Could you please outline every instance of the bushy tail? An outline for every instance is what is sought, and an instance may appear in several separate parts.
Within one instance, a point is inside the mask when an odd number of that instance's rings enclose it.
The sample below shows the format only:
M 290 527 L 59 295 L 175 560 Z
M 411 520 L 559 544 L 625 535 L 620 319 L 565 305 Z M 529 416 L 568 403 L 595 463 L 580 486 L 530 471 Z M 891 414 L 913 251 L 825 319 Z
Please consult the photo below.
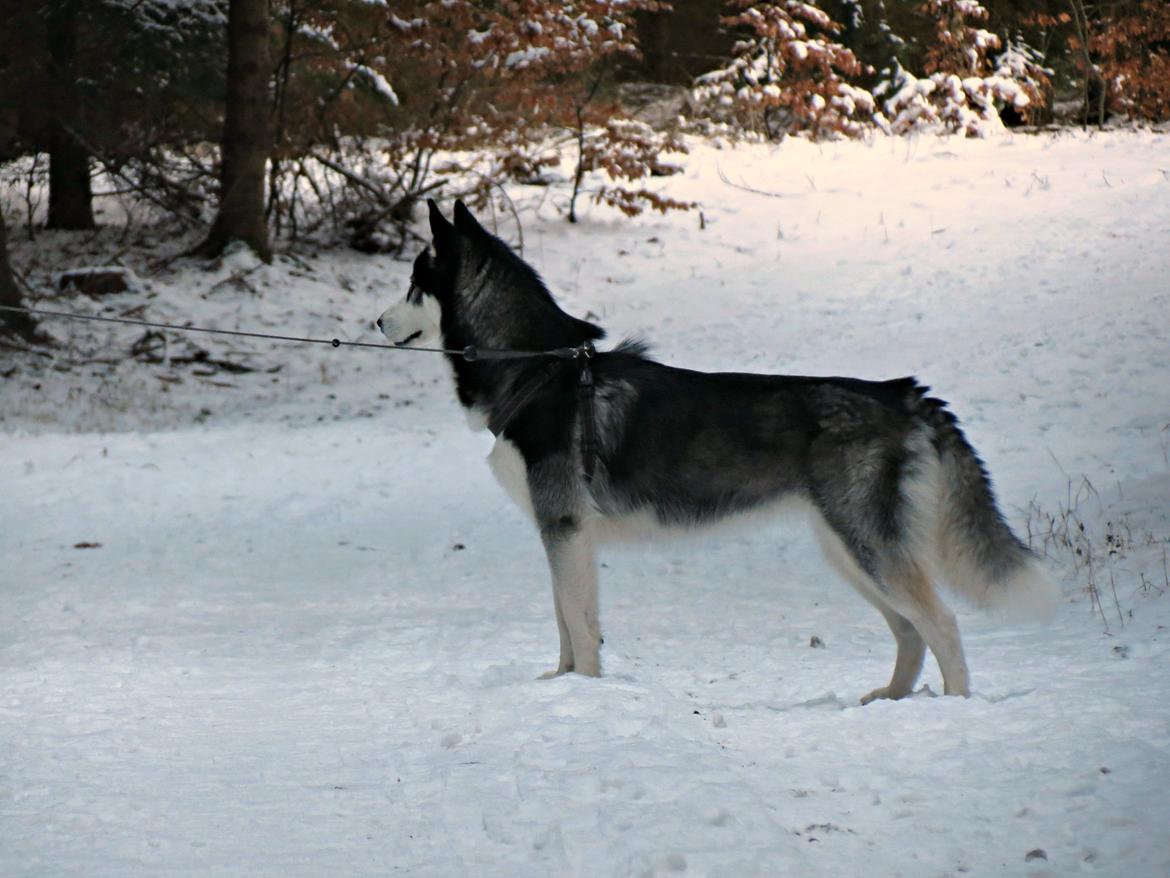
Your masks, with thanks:
M 1020 620 L 1044 618 L 1053 614 L 1060 596 L 1059 589 L 1031 550 L 1020 541 L 1007 525 L 997 507 L 989 477 L 982 462 L 941 400 L 926 397 L 919 402 L 919 411 L 935 429 L 935 444 L 941 462 L 939 509 L 938 552 L 943 574 L 955 590 L 981 608 L 990 610 L 1003 617 Z

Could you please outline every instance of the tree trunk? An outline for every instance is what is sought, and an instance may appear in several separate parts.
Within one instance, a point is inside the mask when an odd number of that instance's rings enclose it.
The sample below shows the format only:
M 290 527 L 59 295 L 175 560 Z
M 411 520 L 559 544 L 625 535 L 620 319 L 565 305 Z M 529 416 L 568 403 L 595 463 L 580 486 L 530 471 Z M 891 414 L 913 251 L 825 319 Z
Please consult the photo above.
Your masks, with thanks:
M 8 260 L 6 230 L 2 214 L 0 214 L 0 306 L 13 307 L 23 307 L 21 294 Z M 0 310 L 0 336 L 9 333 L 17 334 L 29 341 L 40 342 L 46 341 L 39 333 L 35 323 L 30 315 Z
M 75 230 L 93 229 L 95 225 L 92 209 L 92 196 L 88 153 L 76 135 L 84 130 L 76 69 L 77 23 L 78 3 L 74 0 L 62 0 L 50 10 L 47 26 L 48 67 L 55 105 L 49 126 L 50 173 L 48 228 Z
M 266 164 L 271 152 L 271 122 L 272 102 L 270 92 L 269 35 L 269 0 L 231 0 L 229 9 L 227 89 L 223 138 L 218 212 L 207 239 L 198 249 L 205 255 L 218 255 L 231 239 L 243 241 L 265 261 L 271 260 L 264 201 Z
M 1108 86 L 1098 67 L 1094 62 L 1089 47 L 1089 32 L 1090 24 L 1083 0 L 1068 0 L 1072 13 L 1085 71 L 1083 106 L 1083 127 L 1087 128 L 1091 118 L 1090 114 L 1095 112 L 1096 118 L 1094 123 L 1103 128 L 1106 120 L 1106 103 Z

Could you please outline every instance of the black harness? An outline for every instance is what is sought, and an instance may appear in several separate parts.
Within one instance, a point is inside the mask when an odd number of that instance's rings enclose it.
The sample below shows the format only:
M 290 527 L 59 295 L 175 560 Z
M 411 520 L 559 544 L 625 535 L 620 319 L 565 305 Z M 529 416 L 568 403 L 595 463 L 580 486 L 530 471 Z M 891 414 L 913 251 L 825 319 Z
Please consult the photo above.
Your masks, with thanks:
M 592 482 L 596 468 L 597 444 L 595 405 L 595 385 L 591 362 L 597 351 L 591 342 L 587 342 L 573 350 L 572 361 L 577 370 L 576 392 L 581 420 L 581 449 L 583 472 L 586 482 Z M 502 405 L 495 409 L 488 423 L 489 430 L 496 436 L 500 436 L 508 425 L 532 400 L 541 389 L 559 372 L 564 359 L 554 359 L 537 371 L 508 396 Z

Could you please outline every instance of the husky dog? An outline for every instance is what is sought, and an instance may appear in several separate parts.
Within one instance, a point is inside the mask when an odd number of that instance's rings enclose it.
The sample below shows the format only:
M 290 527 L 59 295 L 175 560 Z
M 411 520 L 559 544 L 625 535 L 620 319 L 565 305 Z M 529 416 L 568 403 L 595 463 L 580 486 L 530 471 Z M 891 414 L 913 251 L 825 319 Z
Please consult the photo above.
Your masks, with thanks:
M 1041 611 L 1056 595 L 1037 560 L 1009 529 L 997 509 L 987 473 L 943 401 L 933 398 L 912 378 L 875 382 L 849 378 L 695 372 L 649 360 L 641 343 L 627 342 L 588 358 L 466 359 L 449 353 L 459 399 L 474 423 L 491 428 L 498 438 L 488 460 L 507 493 L 535 520 L 547 554 L 560 639 L 559 664 L 546 677 L 573 671 L 594 677 L 601 674 L 596 545 L 613 538 L 695 527 L 797 501 L 809 510 L 827 560 L 883 615 L 898 645 L 892 679 L 860 700 L 900 699 L 912 692 L 929 646 L 941 669 L 946 694 L 969 696 L 969 677 L 956 620 L 935 591 L 934 577 L 945 576 L 955 590 L 985 608 Z M 432 246 L 417 256 L 408 293 L 376 322 L 395 345 L 538 352 L 574 348 L 582 355 L 604 331 L 561 310 L 535 271 L 480 224 L 460 201 L 455 203 L 453 224 L 429 201 Z

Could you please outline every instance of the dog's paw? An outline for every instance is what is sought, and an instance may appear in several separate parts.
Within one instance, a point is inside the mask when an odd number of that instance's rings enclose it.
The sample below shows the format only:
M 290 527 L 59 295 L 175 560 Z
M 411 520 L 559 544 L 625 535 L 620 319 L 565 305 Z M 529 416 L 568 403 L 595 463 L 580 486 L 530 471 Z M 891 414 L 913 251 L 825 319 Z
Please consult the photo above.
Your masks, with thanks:
M 872 691 L 860 699 L 860 704 L 865 705 L 876 700 L 899 700 L 909 697 L 937 697 L 937 693 L 932 690 L 928 684 L 925 684 L 915 691 L 907 690 L 894 690 L 889 686 L 879 688 Z
M 537 680 L 547 680 L 556 678 L 572 671 L 572 667 L 565 668 L 563 667 L 556 668 L 558 669 L 548 671 L 538 676 Z
M 859 703 L 866 705 L 876 700 L 897 700 L 902 698 L 909 694 L 909 692 L 892 690 L 890 686 L 884 686 L 873 690 L 861 698 Z

